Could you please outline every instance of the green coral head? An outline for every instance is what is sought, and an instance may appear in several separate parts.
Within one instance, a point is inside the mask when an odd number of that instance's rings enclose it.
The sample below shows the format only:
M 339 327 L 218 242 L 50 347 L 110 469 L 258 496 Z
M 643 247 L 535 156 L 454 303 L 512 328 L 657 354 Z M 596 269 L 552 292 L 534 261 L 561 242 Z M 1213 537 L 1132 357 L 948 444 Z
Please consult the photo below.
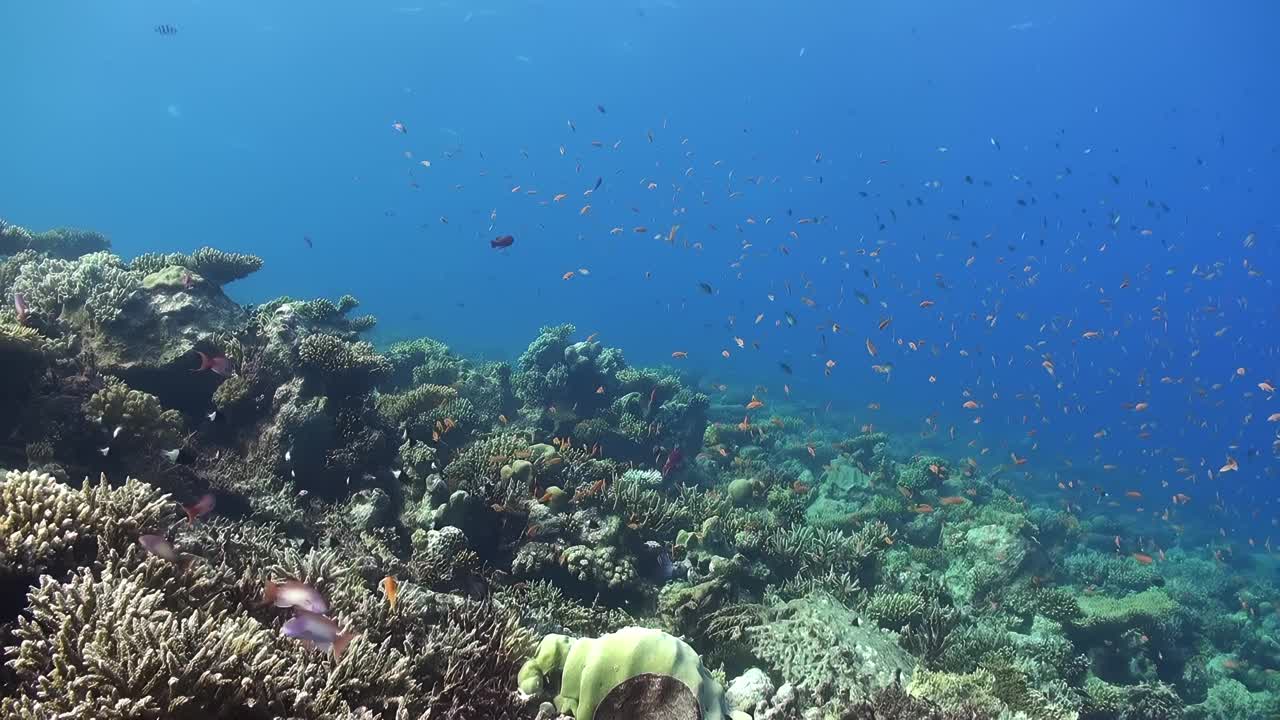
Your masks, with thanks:
M 650 673 L 672 677 L 685 684 L 698 700 L 704 720 L 723 720 L 725 716 L 724 692 L 720 685 L 707 671 L 696 652 L 683 641 L 660 630 L 631 626 L 597 638 L 572 639 L 562 635 L 549 635 L 543 639 L 534 657 L 523 665 L 517 676 L 520 691 L 532 695 L 548 692 L 558 670 L 560 674 L 559 690 L 553 701 L 558 711 L 571 714 L 578 720 L 592 720 L 598 706 L 613 688 L 638 675 Z
M 540 643 L 533 658 L 525 662 L 519 670 L 517 678 L 520 691 L 528 695 L 541 695 L 563 668 L 569 651 L 574 639 L 568 636 L 556 634 L 551 634 L 544 637 Z

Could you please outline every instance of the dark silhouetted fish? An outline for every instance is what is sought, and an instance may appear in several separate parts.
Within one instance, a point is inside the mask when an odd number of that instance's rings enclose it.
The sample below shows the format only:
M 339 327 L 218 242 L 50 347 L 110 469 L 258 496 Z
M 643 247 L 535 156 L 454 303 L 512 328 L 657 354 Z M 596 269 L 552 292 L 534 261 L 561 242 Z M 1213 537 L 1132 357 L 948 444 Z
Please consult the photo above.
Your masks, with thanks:
M 174 35 L 178 33 L 178 29 L 174 26 L 167 24 L 161 24 L 154 27 L 154 32 L 161 35 Z

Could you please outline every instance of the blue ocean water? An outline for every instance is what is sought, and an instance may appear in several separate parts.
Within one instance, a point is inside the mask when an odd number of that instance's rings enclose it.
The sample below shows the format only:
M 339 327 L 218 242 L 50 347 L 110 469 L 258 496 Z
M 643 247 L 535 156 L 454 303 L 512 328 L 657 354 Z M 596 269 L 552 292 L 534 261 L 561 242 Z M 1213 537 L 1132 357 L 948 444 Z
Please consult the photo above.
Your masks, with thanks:
M 395 3 L 11 2 L 0 9 L 0 54 L 6 110 L 0 117 L 0 202 L 8 218 L 34 228 L 70 224 L 107 231 L 121 255 L 212 246 L 262 255 L 266 269 L 230 289 L 238 301 L 355 294 L 378 319 L 382 341 L 430 334 L 465 352 L 513 359 L 542 325 L 568 322 L 624 350 L 632 363 L 674 363 L 733 393 L 791 394 L 814 412 L 910 433 L 996 463 L 1021 457 L 1029 491 L 1072 482 L 1062 501 L 1095 505 L 1131 489 L 1159 498 L 1185 491 L 1209 528 L 1264 535 L 1274 513 L 1276 400 L 1257 384 L 1280 382 L 1274 336 L 1280 102 L 1274 90 L 1273 4 L 1247 1 L 1207 10 L 1197 3 L 622 3 Z M 510 250 L 489 247 L 503 233 L 517 238 Z M 1230 456 L 1240 471 L 1218 476 Z

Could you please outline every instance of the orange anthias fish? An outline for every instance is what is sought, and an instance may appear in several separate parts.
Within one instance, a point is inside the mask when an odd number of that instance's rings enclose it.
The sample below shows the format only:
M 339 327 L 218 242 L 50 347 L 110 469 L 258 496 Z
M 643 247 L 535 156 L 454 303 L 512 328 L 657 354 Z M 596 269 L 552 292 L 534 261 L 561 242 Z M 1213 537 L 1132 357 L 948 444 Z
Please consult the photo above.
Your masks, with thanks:
M 1233 457 L 1228 457 L 1226 463 L 1220 468 L 1219 472 L 1224 473 L 1232 471 L 1239 471 L 1238 462 Z
M 751 401 L 746 405 L 746 409 L 753 410 L 764 406 L 764 403 L 757 398 L 757 397 L 753 395 Z
M 393 612 L 396 608 L 398 599 L 398 583 L 396 579 L 393 575 L 386 575 L 379 584 L 384 593 L 390 608 Z
M 1134 559 L 1138 561 L 1141 564 L 1146 565 L 1150 565 L 1154 561 L 1153 557 L 1144 553 L 1138 552 L 1133 554 Z
M 939 498 L 942 505 L 960 505 L 969 502 L 962 497 L 956 496 L 947 496 Z

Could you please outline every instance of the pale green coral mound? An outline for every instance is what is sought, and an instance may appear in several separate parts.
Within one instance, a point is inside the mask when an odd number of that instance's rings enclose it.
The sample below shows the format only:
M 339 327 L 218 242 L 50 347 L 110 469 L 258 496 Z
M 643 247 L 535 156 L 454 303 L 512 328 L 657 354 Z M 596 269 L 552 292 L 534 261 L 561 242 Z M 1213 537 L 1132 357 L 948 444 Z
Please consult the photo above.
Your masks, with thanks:
M 916 672 L 908 686 L 908 692 L 913 696 L 927 700 L 945 708 L 972 708 L 996 717 L 1005 710 L 1004 703 L 994 695 L 995 678 L 990 672 L 981 669 L 968 673 L 937 672 L 921 669 Z
M 1172 617 L 1178 608 L 1177 603 L 1171 599 L 1165 591 L 1154 588 L 1119 598 L 1097 595 L 1087 595 L 1077 598 L 1083 616 L 1074 620 L 1073 624 L 1082 630 L 1113 636 L 1130 629 L 1140 629 L 1148 631 Z
M 696 652 L 680 639 L 659 630 L 639 627 L 628 627 L 602 637 L 573 639 L 562 635 L 549 635 L 544 638 L 534 656 L 522 666 L 517 677 L 520 690 L 526 694 L 537 695 L 555 691 L 554 703 L 559 712 L 572 714 L 576 720 L 592 720 L 598 705 L 614 687 L 637 675 L 651 673 L 673 677 L 685 684 L 697 698 L 704 720 L 723 720 L 726 716 L 723 689 L 702 664 Z M 557 671 L 560 677 L 558 689 L 554 688 Z

